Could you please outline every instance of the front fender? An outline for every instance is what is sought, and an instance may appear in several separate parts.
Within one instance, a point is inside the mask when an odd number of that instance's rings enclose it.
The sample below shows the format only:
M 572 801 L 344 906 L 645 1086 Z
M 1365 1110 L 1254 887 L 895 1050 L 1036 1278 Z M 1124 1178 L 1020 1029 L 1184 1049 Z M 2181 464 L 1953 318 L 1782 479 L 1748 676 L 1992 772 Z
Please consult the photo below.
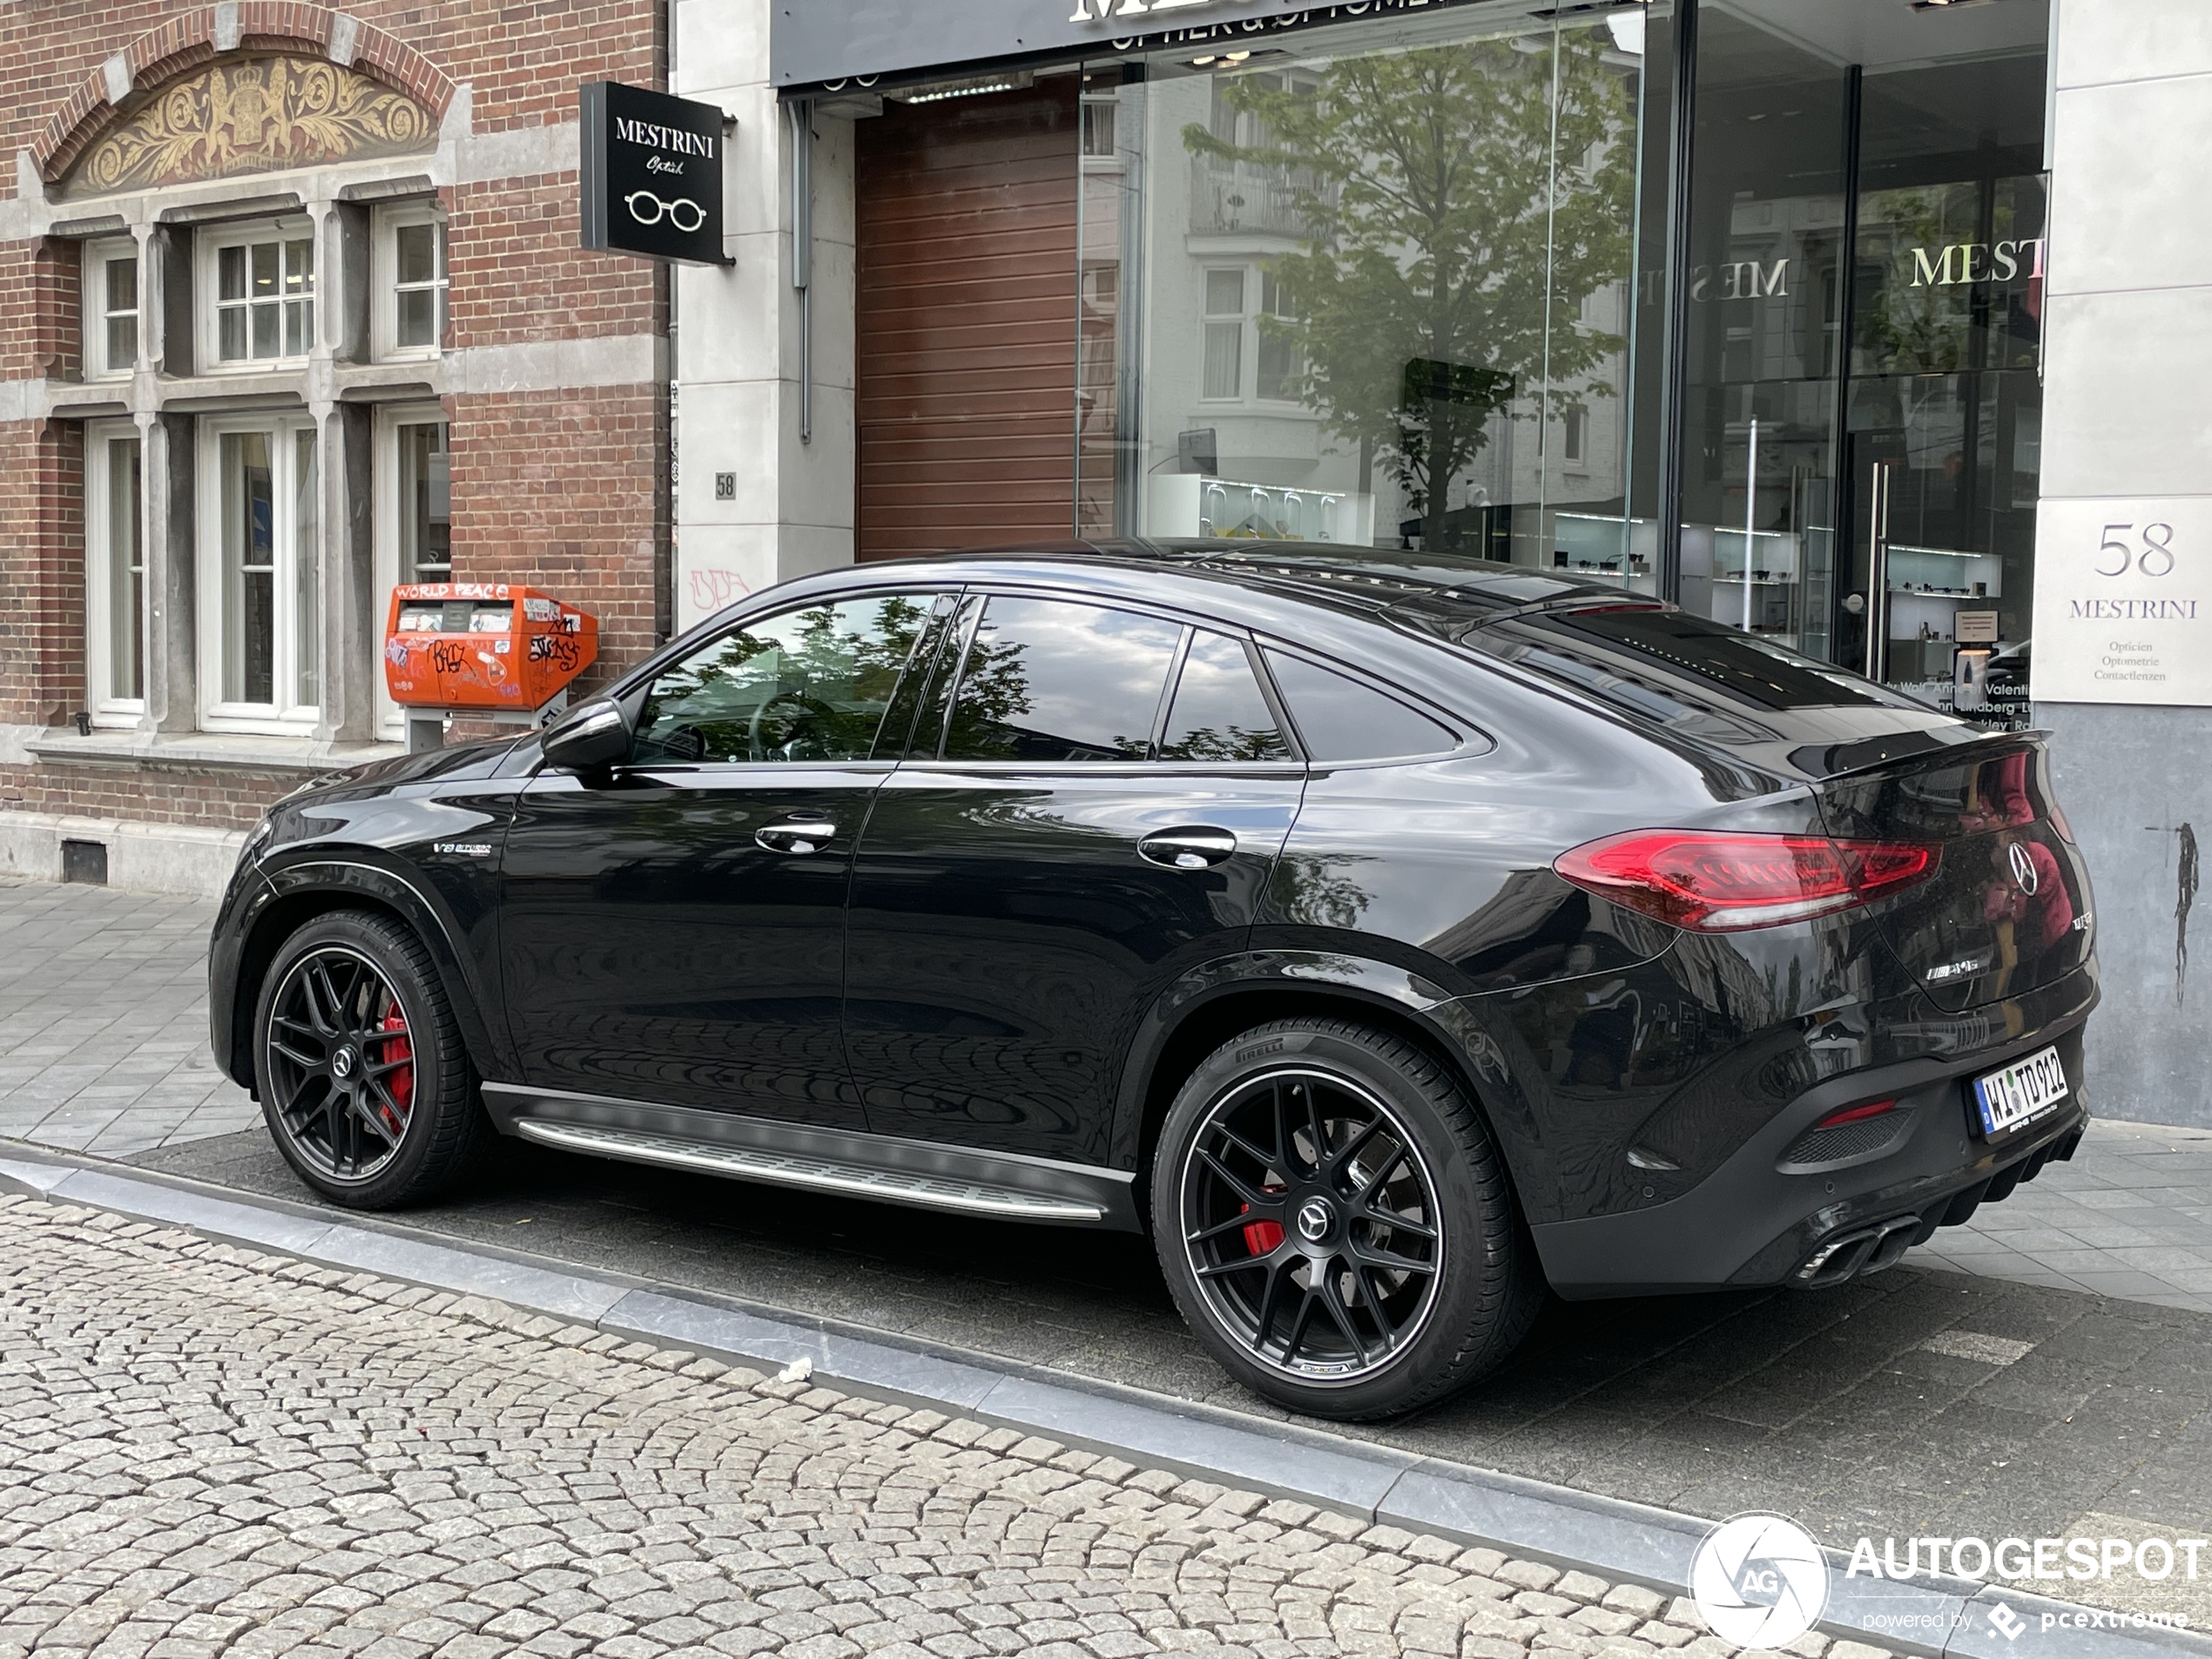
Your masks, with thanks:
M 466 947 L 469 931 L 432 882 L 377 848 L 318 846 L 293 856 L 273 853 L 258 868 L 259 881 L 245 886 L 226 931 L 233 944 L 211 949 L 211 979 L 228 975 L 228 1042 L 225 1042 L 220 1015 L 211 1007 L 219 1066 L 242 1086 L 253 1089 L 251 1030 L 262 973 L 286 938 L 312 917 L 337 908 L 361 907 L 392 911 L 414 929 L 433 957 L 469 1055 L 481 1076 L 516 1076 L 502 1025 L 486 1020 L 485 1010 L 495 1003 L 476 967 L 477 954 Z

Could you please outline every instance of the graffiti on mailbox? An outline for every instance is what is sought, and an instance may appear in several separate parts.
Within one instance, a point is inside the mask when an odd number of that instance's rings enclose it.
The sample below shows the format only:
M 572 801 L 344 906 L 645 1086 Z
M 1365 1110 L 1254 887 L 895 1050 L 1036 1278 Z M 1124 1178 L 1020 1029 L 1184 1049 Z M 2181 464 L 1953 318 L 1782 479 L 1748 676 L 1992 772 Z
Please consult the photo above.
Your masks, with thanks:
M 395 700 L 410 707 L 455 710 L 513 708 L 543 709 L 597 659 L 597 618 L 550 597 L 510 584 L 423 583 L 404 585 L 393 590 L 384 651 L 388 688 Z

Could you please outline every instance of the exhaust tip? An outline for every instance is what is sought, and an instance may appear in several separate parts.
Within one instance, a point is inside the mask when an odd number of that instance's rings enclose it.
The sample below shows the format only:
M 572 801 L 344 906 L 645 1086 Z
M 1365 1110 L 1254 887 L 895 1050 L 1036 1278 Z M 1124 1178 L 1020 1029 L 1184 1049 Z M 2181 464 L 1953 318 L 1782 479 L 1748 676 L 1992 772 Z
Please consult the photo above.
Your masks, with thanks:
M 1924 1220 L 1919 1214 L 1911 1214 L 1851 1231 L 1824 1243 L 1797 1269 L 1791 1282 L 1803 1289 L 1827 1289 L 1896 1264 L 1918 1239 Z

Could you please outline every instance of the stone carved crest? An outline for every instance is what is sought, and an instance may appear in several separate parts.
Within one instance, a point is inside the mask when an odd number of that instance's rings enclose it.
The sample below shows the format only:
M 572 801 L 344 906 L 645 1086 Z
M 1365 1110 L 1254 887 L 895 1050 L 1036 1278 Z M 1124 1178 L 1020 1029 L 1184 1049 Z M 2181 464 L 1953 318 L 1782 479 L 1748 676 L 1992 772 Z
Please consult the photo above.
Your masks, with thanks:
M 74 170 L 66 186 L 69 194 L 81 195 L 426 151 L 435 146 L 438 123 L 431 112 L 408 97 L 346 68 L 313 58 L 266 55 L 219 63 L 166 84 L 95 141 Z

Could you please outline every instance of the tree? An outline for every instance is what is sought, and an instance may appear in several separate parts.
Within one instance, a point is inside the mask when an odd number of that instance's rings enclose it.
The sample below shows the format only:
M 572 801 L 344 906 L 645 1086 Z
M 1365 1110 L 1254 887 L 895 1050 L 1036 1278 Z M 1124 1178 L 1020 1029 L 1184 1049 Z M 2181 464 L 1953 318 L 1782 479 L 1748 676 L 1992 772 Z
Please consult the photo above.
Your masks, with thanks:
M 1290 344 L 1301 359 L 1300 396 L 1335 432 L 1362 447 L 1403 486 L 1431 549 L 1446 545 L 1449 487 L 1486 444 L 1491 414 L 1516 397 L 1587 376 L 1624 343 L 1578 320 L 1583 297 L 1627 276 L 1634 173 L 1632 113 L 1622 74 L 1604 62 L 1599 28 L 1539 37 L 1482 40 L 1339 59 L 1312 75 L 1241 74 L 1224 91 L 1256 138 L 1240 144 L 1194 123 L 1183 135 L 1190 152 L 1278 170 L 1307 231 L 1304 250 L 1270 261 L 1288 302 L 1261 327 Z M 1554 413 L 1612 389 L 1594 380 L 1553 406 Z

